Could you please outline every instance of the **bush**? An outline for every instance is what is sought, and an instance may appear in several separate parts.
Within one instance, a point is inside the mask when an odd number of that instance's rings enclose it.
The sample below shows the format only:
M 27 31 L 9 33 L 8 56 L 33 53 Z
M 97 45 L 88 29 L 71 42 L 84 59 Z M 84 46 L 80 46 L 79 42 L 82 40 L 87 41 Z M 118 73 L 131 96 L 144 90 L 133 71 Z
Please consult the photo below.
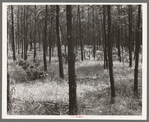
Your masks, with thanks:
M 16 67 L 8 66 L 8 68 L 10 71 L 8 73 L 10 74 L 10 78 L 14 80 L 16 83 L 20 83 L 28 81 L 27 80 L 27 75 L 25 71 L 25 69 L 24 71 L 21 67 L 17 66 Z M 12 70 L 10 70 L 10 69 L 11 69 Z

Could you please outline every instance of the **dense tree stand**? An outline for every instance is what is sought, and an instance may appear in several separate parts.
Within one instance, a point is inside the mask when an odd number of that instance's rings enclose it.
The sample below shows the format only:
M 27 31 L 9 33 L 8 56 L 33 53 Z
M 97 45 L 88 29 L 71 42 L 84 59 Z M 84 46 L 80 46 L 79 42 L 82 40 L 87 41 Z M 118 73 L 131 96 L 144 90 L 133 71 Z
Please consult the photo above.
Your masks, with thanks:
M 146 84 L 146 80 L 142 79 L 142 67 L 144 69 L 141 58 L 147 55 L 142 54 L 142 47 L 146 38 L 144 33 L 142 33 L 146 21 L 143 15 L 147 6 L 144 4 L 127 4 L 104 4 L 98 5 L 94 4 L 88 5 L 83 4 L 73 5 L 52 4 L 36 5 L 28 5 L 24 4 L 20 5 L 4 4 L 5 8 L 4 11 L 7 12 L 7 21 L 4 20 L 4 30 L 6 30 L 7 36 L 6 40 L 4 39 L 5 44 L 7 40 L 7 52 L 4 53 L 4 58 L 7 53 L 7 60 L 4 59 L 3 71 L 7 72 L 6 81 L 7 79 L 5 98 L 7 98 L 7 106 L 6 110 L 8 115 L 64 115 L 71 118 L 81 118 L 85 115 L 133 115 L 139 117 L 143 116 L 142 98 L 143 89 Z M 5 63 L 7 63 L 7 70 L 5 67 Z

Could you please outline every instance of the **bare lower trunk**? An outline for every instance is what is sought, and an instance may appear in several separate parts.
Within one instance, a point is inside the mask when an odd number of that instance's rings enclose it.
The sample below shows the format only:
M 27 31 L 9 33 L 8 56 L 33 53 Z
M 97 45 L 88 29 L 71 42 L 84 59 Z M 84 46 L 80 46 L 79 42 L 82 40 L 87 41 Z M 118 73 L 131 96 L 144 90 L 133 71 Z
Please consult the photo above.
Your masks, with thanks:
M 71 6 L 69 5 L 66 6 L 67 22 L 67 32 L 68 48 L 68 66 L 69 82 L 69 115 L 76 115 L 77 113 L 77 106 L 76 89 L 75 74 L 75 59 L 74 48 L 74 44 L 72 38 L 72 19 Z
M 61 48 L 60 40 L 59 29 L 59 5 L 57 5 L 56 8 L 56 14 L 57 12 L 56 19 L 56 26 L 57 40 L 57 45 L 58 51 L 59 65 L 59 74 L 60 78 L 64 78 L 63 67 L 62 59 Z
M 111 11 L 110 10 L 111 6 L 109 5 L 107 6 L 108 18 L 108 51 L 109 65 L 109 73 L 110 77 L 111 89 L 111 102 L 115 102 L 113 100 L 115 96 L 115 89 L 114 84 L 113 69 L 113 65 L 112 56 L 111 41 L 111 31 L 110 33 L 111 29 Z

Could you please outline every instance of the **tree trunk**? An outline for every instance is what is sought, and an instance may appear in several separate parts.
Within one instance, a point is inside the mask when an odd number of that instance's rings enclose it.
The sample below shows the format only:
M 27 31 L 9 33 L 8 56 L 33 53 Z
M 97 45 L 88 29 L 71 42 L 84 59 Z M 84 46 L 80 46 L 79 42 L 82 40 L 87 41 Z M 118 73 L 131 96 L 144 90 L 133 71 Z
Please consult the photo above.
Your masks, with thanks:
M 49 28 L 49 65 L 51 62 L 51 46 L 52 42 L 51 44 L 52 38 L 52 33 L 51 35 L 52 31 L 51 32 Z M 51 18 L 51 28 L 52 26 L 52 16 Z
M 44 32 L 44 36 L 45 36 L 43 44 L 43 53 L 44 67 L 44 71 L 47 71 L 47 67 L 46 58 L 46 47 L 47 33 L 47 4 L 45 7 L 45 26 L 44 30 L 45 28 Z
M 111 6 L 109 5 L 107 5 L 108 19 L 108 52 L 109 66 L 109 73 L 110 77 L 111 89 L 111 101 L 113 104 L 114 100 L 113 102 L 115 95 L 115 89 L 114 84 L 113 69 L 113 65 L 112 56 L 111 41 L 111 10 L 110 12 Z
M 15 51 L 14 36 L 14 26 L 13 13 L 13 5 L 11 5 L 11 12 L 12 24 L 12 44 L 13 56 L 13 61 L 15 61 L 16 60 Z
M 76 52 L 77 52 L 77 48 L 78 42 L 77 44 L 78 40 L 78 15 L 76 18 L 76 25 L 75 29 L 76 31 L 75 32 L 76 36 L 75 34 L 76 38 L 75 37 L 76 41 L 75 39 Z
M 121 34 L 120 29 L 120 8 L 118 6 L 118 13 L 119 17 L 118 28 L 118 54 L 119 60 L 121 63 L 121 58 L 120 45 L 120 32 Z
M 135 65 L 134 80 L 134 91 L 135 97 L 138 97 L 138 68 L 139 62 L 138 64 L 139 56 L 139 49 L 140 45 L 139 47 L 140 43 L 140 33 L 139 35 L 140 28 L 140 24 L 141 18 L 140 20 L 141 9 L 141 5 L 138 5 L 138 18 L 137 27 L 136 42 L 136 46 L 135 51 L 136 55 L 135 60 Z
M 24 28 L 24 60 L 27 60 L 27 46 L 26 33 L 26 12 L 25 8 L 26 9 L 24 4 L 24 24 L 23 22 Z
M 31 30 L 29 36 L 30 34 L 30 51 L 32 51 L 32 32 Z M 32 17 L 30 17 L 30 23 L 31 23 L 30 27 L 31 27 L 33 23 L 32 22 Z
M 79 35 L 80 41 L 81 53 L 81 59 L 83 62 L 83 46 L 82 39 L 81 34 L 82 36 L 81 31 L 81 25 L 80 12 L 80 6 L 78 4 L 78 14 L 79 26 Z
M 24 48 L 23 42 L 24 44 L 23 39 L 23 28 L 22 24 L 23 25 L 22 21 L 23 23 L 22 19 L 22 15 L 23 9 L 22 11 L 23 8 L 21 6 L 21 23 L 20 21 L 21 25 L 21 37 L 22 42 L 20 43 L 22 43 L 22 47 L 21 58 L 23 58 L 23 53 L 24 55 L 23 50 L 23 46 Z
M 69 82 L 69 115 L 76 115 L 77 113 L 77 106 L 76 89 L 75 74 L 75 58 L 74 47 L 74 43 L 72 39 L 72 12 L 71 12 L 72 10 L 71 5 L 66 5 L 67 22 L 67 34 L 68 50 L 68 66 Z
M 132 7 L 133 6 L 129 5 L 129 59 L 130 63 L 129 61 L 129 67 L 132 67 Z
M 49 63 L 51 63 L 51 40 L 53 39 L 49 38 Z M 51 35 L 50 34 L 50 36 L 51 36 Z
M 20 31 L 19 33 L 20 29 L 19 27 L 20 27 L 19 23 L 19 19 L 20 11 L 19 13 L 20 10 L 18 5 L 18 12 L 17 21 L 18 27 L 17 28 L 18 36 L 17 41 L 18 39 L 18 55 L 20 53 L 19 51 L 19 47 L 20 35 Z
M 104 4 L 103 7 L 103 29 L 104 39 L 103 37 L 105 45 L 104 48 L 104 69 L 108 67 L 107 53 L 107 40 L 106 35 L 105 22 L 106 21 L 105 18 L 106 15 L 105 14 L 106 8 Z
M 121 61 L 120 48 L 120 29 L 118 25 L 118 54 L 119 60 L 121 63 Z
M 60 78 L 64 78 L 63 67 L 62 59 L 61 48 L 60 40 L 59 29 L 59 5 L 56 5 L 56 26 L 57 40 L 57 45 L 58 51 L 59 65 L 59 74 Z
M 28 29 L 27 31 L 28 27 L 27 19 L 28 13 L 28 7 L 27 5 L 26 11 L 25 24 L 25 34 L 26 46 L 25 45 L 26 51 L 25 49 L 26 53 L 25 52 L 26 56 L 25 58 L 27 61 L 27 57 L 28 45 L 28 40 L 27 35 Z
M 26 50 L 26 46 L 25 33 L 25 4 L 24 7 L 24 14 L 23 27 L 23 34 L 24 46 L 24 60 L 26 60 L 26 55 L 25 52 L 26 54 L 25 48 Z
M 11 106 L 10 93 L 10 78 L 8 72 L 7 73 L 7 112 L 11 110 Z
M 92 36 L 93 46 L 93 55 L 95 61 L 95 54 L 96 52 L 95 45 L 94 32 L 95 34 L 94 29 L 94 7 L 92 7 L 93 20 L 92 25 L 93 23 L 93 32 Z
M 36 4 L 34 7 L 35 19 L 34 32 L 34 36 L 33 34 L 34 38 L 34 62 L 35 64 L 36 51 Z
M 65 55 L 67 52 L 66 50 L 67 46 L 66 39 L 63 32 L 61 25 L 60 27 L 61 32 L 65 45 Z

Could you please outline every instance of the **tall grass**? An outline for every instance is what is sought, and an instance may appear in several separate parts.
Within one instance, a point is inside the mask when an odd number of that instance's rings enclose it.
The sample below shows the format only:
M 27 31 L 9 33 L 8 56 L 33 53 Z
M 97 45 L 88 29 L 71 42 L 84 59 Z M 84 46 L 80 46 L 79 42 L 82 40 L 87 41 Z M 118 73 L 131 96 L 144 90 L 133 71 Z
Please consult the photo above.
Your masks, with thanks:
M 124 66 L 123 63 L 114 62 L 113 67 L 115 83 L 115 90 L 116 94 L 115 103 L 113 104 L 110 103 L 110 86 L 109 71 L 103 69 L 103 62 L 95 61 L 89 61 L 77 62 L 75 68 L 76 68 L 77 96 L 78 114 L 81 115 L 142 115 L 142 81 L 141 83 L 142 75 L 141 66 L 139 72 L 139 98 L 134 100 L 133 93 L 133 75 L 134 71 L 133 68 L 129 68 L 126 63 Z M 53 115 L 55 113 L 50 111 L 56 111 L 56 113 L 59 113 L 61 109 L 65 108 L 64 113 L 68 110 L 69 101 L 69 97 L 68 90 L 69 92 L 68 83 L 68 68 L 67 64 L 64 64 L 65 76 L 64 80 L 59 78 L 59 72 L 58 61 L 57 57 L 52 57 L 52 61 L 49 65 L 47 60 L 47 71 L 49 75 L 43 80 L 39 79 L 30 82 L 26 82 L 26 74 L 24 70 L 20 67 L 19 67 L 14 63 L 10 61 L 8 69 L 10 74 L 10 77 L 17 81 L 17 83 L 15 86 L 16 91 L 13 100 L 13 109 L 14 111 L 9 114 L 18 114 L 22 115 L 29 114 Z M 43 67 L 42 56 L 41 54 L 39 57 L 37 55 L 36 60 L 40 63 L 39 67 L 41 68 Z M 48 101 L 49 106 L 51 106 L 50 110 L 43 105 Z M 28 59 L 31 62 L 33 57 L 29 56 Z M 32 108 L 36 109 L 31 112 L 28 111 Z M 48 61 L 48 56 L 47 59 Z

